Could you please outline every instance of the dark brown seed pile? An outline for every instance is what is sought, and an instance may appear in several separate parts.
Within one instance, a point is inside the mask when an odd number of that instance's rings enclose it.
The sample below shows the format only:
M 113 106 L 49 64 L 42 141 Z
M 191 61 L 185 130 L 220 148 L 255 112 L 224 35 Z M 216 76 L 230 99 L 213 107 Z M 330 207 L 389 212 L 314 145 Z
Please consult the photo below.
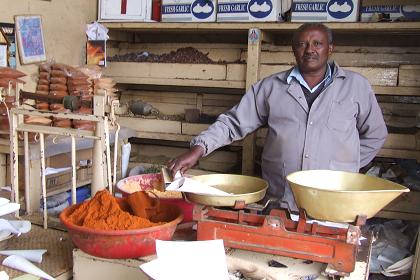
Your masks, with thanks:
M 158 55 L 152 53 L 146 52 L 142 52 L 130 53 L 123 55 L 117 55 L 107 58 L 108 61 L 115 62 L 147 62 L 170 63 L 179 63 L 202 64 L 213 64 L 217 63 L 209 58 L 207 54 L 203 53 L 196 49 L 191 47 L 187 47 L 185 48 L 181 48 L 175 51 L 171 51 L 170 53 Z

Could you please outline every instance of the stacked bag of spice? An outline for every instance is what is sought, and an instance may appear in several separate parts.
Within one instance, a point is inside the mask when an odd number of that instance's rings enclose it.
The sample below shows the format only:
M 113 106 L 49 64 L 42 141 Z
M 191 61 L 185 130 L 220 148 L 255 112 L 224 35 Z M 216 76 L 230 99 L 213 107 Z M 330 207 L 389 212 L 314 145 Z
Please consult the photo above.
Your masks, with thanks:
M 8 89 L 9 85 L 9 81 L 13 89 L 14 87 L 15 89 L 17 81 L 18 82 L 24 84 L 25 82 L 19 78 L 26 76 L 24 73 L 14 69 L 7 67 L 0 67 L 0 88 L 3 88 Z
M 47 95 L 49 94 L 50 86 L 51 64 L 47 63 L 44 63 L 39 65 L 39 76 L 36 91 L 37 94 Z M 43 102 L 37 101 L 36 104 L 36 108 L 39 110 L 48 110 L 49 106 L 47 102 Z
M 93 114 L 92 106 L 93 102 L 93 93 L 92 80 L 89 75 L 86 71 L 84 71 L 85 67 L 80 67 L 71 69 L 68 80 L 68 86 L 70 94 L 76 96 L 80 96 L 81 106 L 79 110 L 74 112 L 81 114 Z M 73 120 L 73 127 L 77 129 L 88 130 L 92 131 L 95 130 L 95 122 L 88 121 L 82 120 Z
M 0 134 L 0 138 L 9 139 L 9 123 L 8 110 L 13 107 L 14 107 L 15 97 L 14 95 L 7 95 L 9 94 L 13 94 L 13 92 L 9 92 L 9 84 L 12 90 L 16 88 L 16 83 L 20 83 L 25 84 L 20 78 L 26 76 L 24 73 L 14 69 L 6 67 L 0 67 L 0 88 L 3 88 L 3 92 L 5 93 L 4 102 L 0 102 L 0 130 L 3 132 Z
M 51 65 L 51 73 L 50 88 L 49 95 L 63 97 L 69 95 L 67 86 L 68 70 L 69 66 L 59 63 L 55 63 Z M 53 121 L 52 125 L 55 127 L 67 128 L 71 128 L 72 124 L 71 119 L 53 117 L 52 120 Z M 70 112 L 70 110 L 64 108 L 64 105 L 56 103 L 49 106 L 50 111 L 63 113 L 66 112 Z
M 112 99 L 109 100 L 118 99 L 118 97 L 116 93 L 117 89 L 115 89 L 115 87 L 116 83 L 111 79 L 113 78 L 99 78 L 94 80 L 94 92 L 96 95 L 99 90 L 104 90 L 106 91 L 108 96 Z

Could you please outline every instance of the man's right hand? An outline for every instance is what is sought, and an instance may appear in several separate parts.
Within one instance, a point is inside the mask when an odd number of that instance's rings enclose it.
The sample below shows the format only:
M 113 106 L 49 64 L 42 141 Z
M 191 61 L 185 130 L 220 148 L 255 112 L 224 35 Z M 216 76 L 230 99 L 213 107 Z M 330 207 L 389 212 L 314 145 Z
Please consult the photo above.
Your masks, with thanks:
M 167 166 L 170 170 L 172 174 L 173 178 L 175 176 L 176 172 L 180 171 L 182 175 L 183 174 L 189 169 L 195 165 L 205 152 L 203 147 L 202 147 L 198 145 L 197 146 L 193 146 L 189 151 L 170 161 Z

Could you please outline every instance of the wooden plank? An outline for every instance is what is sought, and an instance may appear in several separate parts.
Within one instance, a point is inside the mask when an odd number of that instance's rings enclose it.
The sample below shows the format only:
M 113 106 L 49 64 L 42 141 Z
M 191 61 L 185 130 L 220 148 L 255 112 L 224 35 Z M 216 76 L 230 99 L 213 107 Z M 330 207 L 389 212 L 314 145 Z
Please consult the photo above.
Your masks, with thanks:
M 246 89 L 249 90 L 253 84 L 257 82 L 261 78 L 260 72 L 261 50 L 263 33 L 260 29 L 256 28 L 251 28 L 248 32 L 248 56 L 247 60 L 246 81 Z M 242 169 L 242 174 L 249 175 L 254 175 L 255 155 L 255 133 L 250 133 L 243 141 Z
M 121 76 L 111 76 L 107 75 L 113 78 L 115 82 L 125 84 L 140 84 L 151 85 L 174 86 L 202 87 L 218 88 L 222 88 L 245 89 L 245 81 L 229 81 L 207 80 L 200 80 L 178 79 L 154 78 L 131 77 Z
M 203 113 L 212 116 L 216 116 L 220 115 L 220 114 L 225 112 L 232 108 L 233 107 L 229 107 L 209 106 L 203 106 L 202 114 Z
M 154 119 L 148 119 L 129 117 L 117 117 L 117 120 L 120 125 L 130 128 L 136 131 L 152 132 L 173 133 L 181 134 L 181 122 L 177 121 L 162 120 Z
M 227 64 L 227 76 L 226 80 L 235 81 L 243 81 L 245 80 L 246 72 L 246 64 Z
M 181 131 L 182 129 L 182 134 L 187 135 L 197 135 L 208 128 L 211 125 L 207 124 L 203 124 L 191 123 L 182 122 Z
M 381 102 L 379 105 L 384 115 L 389 115 L 405 117 L 416 117 L 420 111 L 420 104 L 413 104 L 393 103 L 388 103 Z
M 149 139 L 164 140 L 174 141 L 185 142 L 189 142 L 192 140 L 193 136 L 189 135 L 173 134 L 167 133 L 159 133 L 149 132 L 137 131 L 136 133 L 136 137 L 139 138 Z
M 420 221 L 420 215 L 416 214 L 402 212 L 398 212 L 382 210 L 374 216 L 376 217 L 390 219 L 410 220 L 413 221 Z M 416 278 L 413 279 L 416 280 Z
M 420 64 L 420 54 L 405 54 L 397 53 L 399 54 L 381 53 L 351 53 L 333 52 L 332 59 L 337 62 L 340 66 L 359 67 L 367 67 L 371 66 L 386 67 L 397 67 L 401 64 Z M 295 60 L 292 50 L 288 52 L 270 52 L 264 51 L 262 52 L 261 63 L 266 64 L 280 64 L 295 65 Z M 246 61 L 247 52 L 242 52 L 240 59 Z
M 401 65 L 399 69 L 399 86 L 407 86 L 420 87 L 420 65 Z
M 390 95 L 409 96 L 420 96 L 420 87 L 406 87 L 398 86 L 394 87 L 388 86 L 373 86 L 373 88 L 375 92 L 375 94 L 382 95 Z
M 285 71 L 291 68 L 291 66 L 289 65 L 273 65 L 261 64 L 260 67 L 259 75 L 261 79 L 269 76 L 275 73 Z
M 119 77 L 123 76 L 128 77 L 157 78 L 169 79 L 216 80 L 226 80 L 226 65 L 206 64 L 191 64 L 169 63 L 147 63 L 125 62 L 109 62 L 108 67 L 103 70 L 104 75 L 112 77 Z
M 392 133 L 388 135 L 388 136 L 385 143 L 384 144 L 383 148 L 388 149 L 393 149 L 412 150 L 417 150 L 416 135 L 410 134 L 392 134 Z
M 295 64 L 295 60 L 292 50 L 291 52 L 291 47 L 289 47 L 289 51 L 285 52 L 281 51 L 282 52 L 264 51 L 261 54 L 261 63 L 264 64 L 282 64 L 293 65 Z M 248 55 L 247 51 L 243 51 L 241 55 L 241 60 L 246 61 Z
M 389 149 L 384 148 L 380 150 L 377 156 L 382 157 L 398 158 L 405 159 L 415 159 L 418 161 L 420 161 L 420 151 L 407 150 L 403 150 Z
M 223 102 L 235 102 L 235 103 L 239 102 L 242 97 L 237 95 L 227 94 L 217 94 L 214 93 L 210 94 L 204 94 L 203 97 L 203 105 L 211 105 L 210 102 L 217 100 L 219 100 Z M 205 102 L 209 102 L 210 103 L 207 103 Z
M 130 91 L 123 91 L 121 95 L 120 102 L 128 102 L 132 100 L 141 100 L 147 102 L 169 103 L 174 104 L 182 104 L 195 105 L 196 103 L 197 94 L 193 93 L 188 93 L 168 92 L 146 91 L 136 91 L 132 90 Z
M 359 73 L 367 78 L 372 85 L 377 86 L 377 85 L 382 86 L 396 86 L 398 77 L 398 68 L 383 68 L 361 67 L 344 67 L 345 69 L 353 71 Z M 263 78 L 275 73 L 288 70 L 292 67 L 289 65 L 272 65 L 262 64 L 260 70 L 260 77 Z
M 417 138 L 415 134 L 400 134 L 390 133 L 387 138 L 385 143 L 383 147 L 386 150 L 394 149 L 399 150 L 416 150 L 418 149 L 417 142 Z M 257 146 L 263 146 L 267 131 L 267 129 L 266 128 L 262 128 L 257 131 Z M 416 152 L 418 151 L 414 151 L 412 152 Z
M 397 54 L 415 54 L 420 53 L 420 47 L 410 47 L 402 46 L 404 47 L 381 46 L 373 46 L 375 47 L 367 46 L 356 46 L 334 45 L 334 53 L 338 52 L 341 53 L 374 53 Z M 262 49 L 263 51 L 282 52 L 291 52 L 291 45 L 281 45 L 263 44 Z
M 396 68 L 384 68 L 374 67 L 376 68 L 370 67 L 344 67 L 345 69 L 353 71 L 358 73 L 366 77 L 369 81 L 371 85 L 376 86 L 395 86 L 397 85 L 398 73 L 398 69 Z
M 406 128 L 415 128 L 417 125 L 417 121 L 416 117 L 402 117 L 391 115 L 384 115 L 384 119 L 387 125 L 387 126 L 391 127 Z
M 420 216 L 420 208 L 418 207 L 420 204 L 420 192 L 416 191 L 410 191 L 410 192 L 402 194 L 386 206 L 383 210 L 387 211 L 402 212 L 408 213 L 419 214 Z

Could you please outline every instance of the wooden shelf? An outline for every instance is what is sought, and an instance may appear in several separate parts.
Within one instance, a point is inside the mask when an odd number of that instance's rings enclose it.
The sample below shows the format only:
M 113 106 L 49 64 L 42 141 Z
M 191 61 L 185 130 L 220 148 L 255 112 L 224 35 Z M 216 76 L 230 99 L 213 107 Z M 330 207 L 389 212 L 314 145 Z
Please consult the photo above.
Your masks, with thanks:
M 301 25 L 301 23 L 261 23 L 257 22 L 237 23 L 166 23 L 162 22 L 156 23 L 134 22 L 102 22 L 102 24 L 111 30 L 142 31 L 209 31 L 215 30 L 234 31 L 247 30 L 251 28 L 259 28 L 268 31 L 293 31 Z M 420 22 L 413 22 L 371 23 L 357 22 L 355 23 L 326 23 L 326 25 L 335 31 L 340 31 L 351 32 L 355 31 L 360 32 L 372 32 L 376 33 L 381 32 L 386 34 L 391 32 L 406 33 L 418 33 L 420 30 Z
M 57 186 L 50 188 L 47 189 L 47 197 L 49 197 L 63 192 L 68 191 L 72 189 L 71 182 L 65 184 L 58 186 Z M 76 188 L 78 188 L 89 184 L 93 181 L 90 179 L 87 180 L 77 181 Z
M 290 43 L 293 31 L 299 27 L 302 23 L 279 23 L 274 22 L 270 23 L 256 22 L 230 23 L 163 23 L 127 22 L 104 22 L 103 24 L 110 29 L 110 40 L 125 41 L 133 40 L 137 42 L 180 42 L 235 43 L 247 43 L 247 36 L 249 28 L 258 28 L 265 32 L 263 35 L 263 41 L 273 42 L 277 44 L 286 44 Z M 420 22 L 365 23 L 359 22 L 354 23 L 325 23 L 334 31 L 334 42 L 337 44 L 350 44 L 378 46 L 383 43 L 383 36 L 392 37 L 391 45 L 396 45 L 417 46 L 420 39 Z M 135 36 L 131 33 L 137 33 L 140 32 L 142 36 Z
M 273 73 L 288 69 L 294 64 L 293 55 L 285 52 L 283 48 L 290 47 L 293 32 L 303 23 L 279 23 L 251 22 L 229 23 L 168 23 L 122 22 L 102 22 L 109 30 L 113 48 L 118 49 L 123 44 L 122 49 L 126 48 L 125 43 L 136 45 L 134 49 L 146 44 L 170 43 L 176 47 L 177 44 L 231 44 L 242 49 L 238 59 L 225 61 L 247 61 L 246 64 L 235 63 L 222 65 L 168 64 L 163 65 L 147 63 L 125 63 L 111 62 L 105 74 L 113 78 L 117 83 L 130 85 L 194 87 L 209 88 L 222 88 L 240 91 L 248 87 L 259 79 Z M 390 22 L 370 23 L 358 22 L 354 23 L 325 23 L 333 32 L 335 46 L 359 48 L 353 52 L 364 54 L 362 47 L 376 48 L 381 46 L 383 52 L 387 48 L 418 48 L 420 40 L 420 22 Z M 418 55 L 417 51 L 411 52 L 407 50 L 407 56 L 396 60 L 390 57 L 386 60 L 387 64 L 383 65 L 375 64 L 387 51 L 371 57 L 367 62 L 362 55 L 357 56 L 358 61 L 355 65 L 348 50 L 341 53 L 347 60 L 344 66 L 367 77 L 377 95 L 420 97 L 419 85 L 415 77 L 418 69 L 406 64 L 418 64 L 416 59 L 410 61 L 407 57 L 412 53 Z M 137 137 L 163 140 L 188 141 L 203 129 L 198 127 L 190 127 L 182 122 L 171 122 L 147 121 L 136 118 L 132 120 L 119 118 L 136 131 Z M 417 144 L 417 135 L 390 134 L 389 138 L 378 156 L 420 159 L 420 149 Z M 252 175 L 255 156 L 254 144 L 261 146 L 265 137 L 259 131 L 257 139 L 250 137 L 235 145 L 243 145 L 242 173 Z M 255 27 L 262 31 L 258 43 L 248 44 L 248 31 Z M 269 55 L 261 51 L 262 47 L 282 49 L 283 56 L 278 56 L 280 52 Z M 394 116 L 392 122 L 397 123 L 407 120 Z M 403 106 L 395 106 L 386 111 L 391 113 Z M 203 108 L 202 102 L 197 102 L 197 107 Z M 410 120 L 412 116 L 402 115 Z M 243 52 L 244 45 L 248 49 Z M 153 52 L 153 48 L 147 51 Z
M 200 87 L 207 88 L 205 87 L 216 88 L 221 88 L 244 89 L 245 87 L 245 81 L 237 81 L 203 80 L 181 79 L 175 79 L 153 78 L 131 77 L 127 77 L 113 76 L 107 75 L 107 77 L 111 77 L 115 82 L 123 84 L 149 85 L 180 86 L 187 86 Z

